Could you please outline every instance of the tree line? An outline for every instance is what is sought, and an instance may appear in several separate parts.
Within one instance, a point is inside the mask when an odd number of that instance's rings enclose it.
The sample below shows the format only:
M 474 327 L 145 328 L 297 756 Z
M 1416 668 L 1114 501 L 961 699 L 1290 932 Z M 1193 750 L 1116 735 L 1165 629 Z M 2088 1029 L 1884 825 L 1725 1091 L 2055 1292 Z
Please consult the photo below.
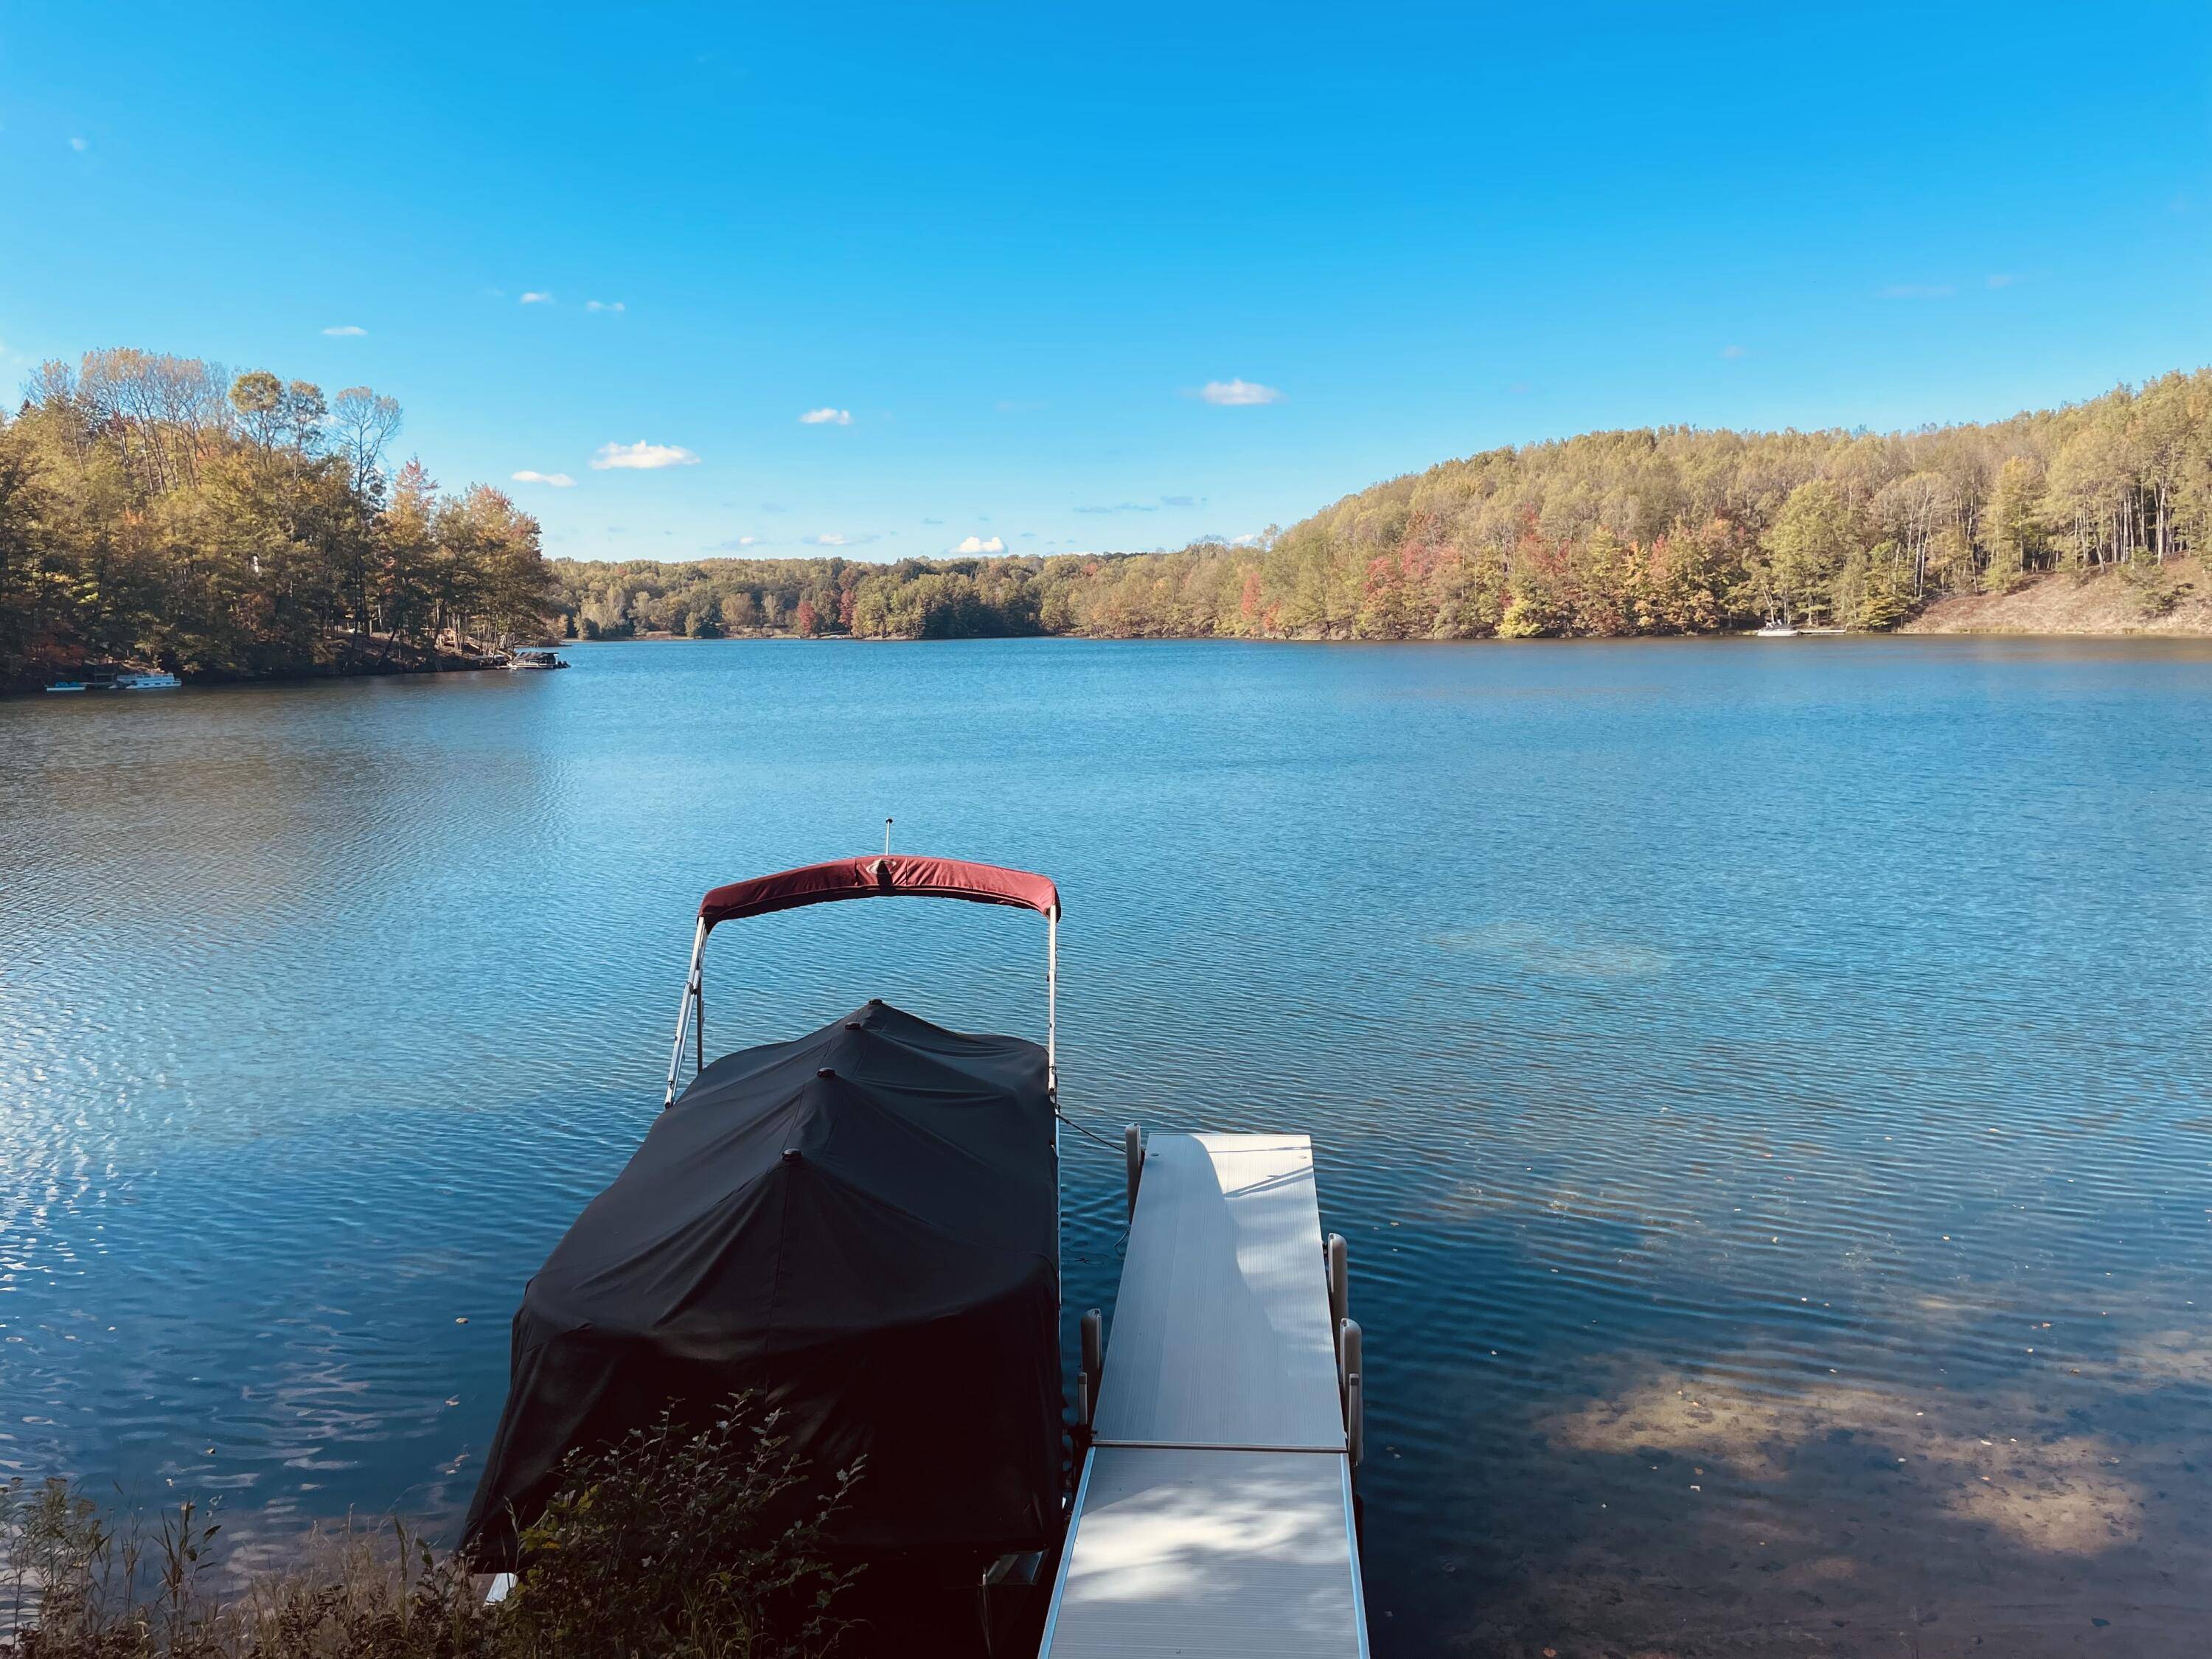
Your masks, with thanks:
M 89 660 L 135 660 L 214 678 L 362 671 L 465 657 L 514 635 L 539 637 L 555 606 L 536 520 L 486 485 L 444 495 L 416 460 L 387 470 L 387 453 L 403 422 L 398 402 L 361 386 L 327 397 L 313 384 L 258 370 L 232 377 L 211 362 L 124 349 L 88 351 L 77 365 L 50 361 L 33 373 L 16 414 L 0 413 L 0 684 L 25 682 Z
M 337 393 L 259 371 L 233 377 L 204 361 L 117 349 L 40 368 L 13 417 L 0 416 L 0 685 L 94 659 L 137 659 L 198 675 L 239 677 L 422 665 L 548 629 L 577 638 L 767 634 L 923 639 L 995 635 L 1399 640 L 1699 633 L 1787 620 L 1878 630 L 1947 594 L 2004 591 L 2051 572 L 2118 568 L 2141 585 L 2148 609 L 2172 603 L 2212 538 L 2212 370 L 2178 374 L 2051 411 L 1898 433 L 1630 429 L 1494 450 L 1374 485 L 1248 546 L 1205 541 L 1173 552 L 860 562 L 836 558 L 593 562 L 541 558 L 538 523 L 493 488 L 442 494 L 417 461 L 386 468 L 401 410 L 365 386 Z
M 1047 627 L 1042 595 L 1073 575 L 1080 561 L 1011 558 L 908 559 L 887 566 L 828 556 L 793 559 L 720 558 L 686 562 L 633 561 L 611 562 L 556 560 L 550 562 L 562 631 L 571 638 L 618 639 L 662 634 L 702 638 L 767 634 L 923 639 L 1018 635 L 1073 630 L 1063 609 Z
M 2182 586 L 2173 564 L 2212 544 L 2212 370 L 2199 369 L 2051 411 L 1898 433 L 1630 429 L 1494 450 L 1374 485 L 1249 547 L 1206 541 L 1174 552 L 905 561 L 884 567 L 836 559 L 555 563 L 559 605 L 568 633 L 586 637 L 757 632 L 919 638 L 1000 635 L 1403 640 L 1698 633 L 1752 627 L 1773 618 L 1875 630 L 1893 627 L 1937 597 L 2007 590 L 2050 572 L 2117 568 L 2140 581 L 2154 611 Z

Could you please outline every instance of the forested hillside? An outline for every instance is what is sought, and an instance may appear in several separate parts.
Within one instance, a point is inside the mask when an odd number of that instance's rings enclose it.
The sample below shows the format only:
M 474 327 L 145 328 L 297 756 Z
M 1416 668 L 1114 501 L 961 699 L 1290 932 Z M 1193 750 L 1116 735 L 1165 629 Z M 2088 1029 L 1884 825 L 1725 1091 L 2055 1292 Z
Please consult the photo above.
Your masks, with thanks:
M 91 658 L 133 658 L 210 677 L 362 669 L 539 634 L 548 618 L 571 637 L 767 633 L 923 638 L 1034 634 L 1389 640 L 1691 633 L 1753 626 L 1772 617 L 1861 629 L 1891 629 L 1945 595 L 2005 592 L 2049 572 L 2116 568 L 2154 619 L 2187 590 L 2175 562 L 2212 544 L 2212 369 L 1997 422 L 1887 434 L 1633 429 L 1489 452 L 1373 486 L 1249 547 L 1206 542 L 1174 552 L 862 562 L 835 558 L 607 563 L 542 560 L 537 521 L 489 486 L 443 495 L 417 463 L 386 469 L 401 415 L 394 401 L 356 386 L 328 399 L 312 384 L 129 349 L 41 368 L 15 416 L 0 420 L 0 685 Z
M 465 652 L 512 632 L 541 635 L 552 603 L 536 521 L 487 486 L 445 496 L 417 463 L 386 471 L 387 452 L 402 419 L 397 402 L 359 386 L 327 399 L 316 386 L 257 371 L 230 379 L 212 362 L 124 349 L 88 352 L 77 368 L 53 362 L 38 370 L 15 417 L 0 416 L 0 687 L 88 659 L 131 659 L 211 677 L 362 670 Z
M 1887 629 L 1944 594 L 2004 591 L 2051 571 L 2123 567 L 2139 585 L 2147 616 L 2173 602 L 2170 562 L 2212 541 L 2212 370 L 2198 370 L 2050 412 L 1910 432 L 1743 433 L 1672 428 L 1597 434 L 1482 453 L 1365 489 L 1253 548 L 1204 543 L 1172 553 L 905 562 L 888 568 L 837 560 L 711 560 L 683 564 L 557 562 L 562 607 L 571 629 L 588 636 L 764 631 L 917 637 L 1045 633 L 1386 640 L 1686 633 L 1753 626 L 1769 618 Z

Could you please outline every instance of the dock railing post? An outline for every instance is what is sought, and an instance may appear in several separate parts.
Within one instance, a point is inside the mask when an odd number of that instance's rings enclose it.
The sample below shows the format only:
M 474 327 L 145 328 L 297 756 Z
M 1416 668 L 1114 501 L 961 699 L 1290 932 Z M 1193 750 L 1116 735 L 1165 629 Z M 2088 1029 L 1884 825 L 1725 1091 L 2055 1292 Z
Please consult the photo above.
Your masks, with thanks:
M 1348 1244 L 1342 1235 L 1333 1232 L 1328 1235 L 1325 1245 L 1328 1295 L 1332 1330 L 1339 1334 L 1339 1352 L 1336 1355 L 1341 1376 L 1344 1358 L 1340 1345 L 1341 1323 L 1348 1317 Z
M 1348 1434 L 1353 1413 L 1350 1379 L 1364 1372 L 1363 1334 L 1358 1322 L 1346 1318 L 1339 1322 L 1338 1334 L 1340 1395 Z
M 1126 1127 L 1124 1135 L 1127 1206 L 1129 1216 L 1133 1217 L 1140 1181 L 1144 1153 L 1142 1131 L 1138 1124 L 1131 1123 Z
M 1363 1384 L 1360 1374 L 1354 1372 L 1346 1377 L 1347 1397 L 1349 1403 L 1349 1419 L 1347 1430 L 1347 1450 L 1350 1467 L 1356 1472 L 1362 1462 L 1364 1451 L 1364 1414 Z
M 1087 1425 L 1095 1411 L 1100 1383 L 1103 1380 L 1103 1312 L 1094 1307 L 1085 1313 L 1080 1321 L 1081 1354 L 1080 1370 L 1089 1405 L 1082 1416 Z

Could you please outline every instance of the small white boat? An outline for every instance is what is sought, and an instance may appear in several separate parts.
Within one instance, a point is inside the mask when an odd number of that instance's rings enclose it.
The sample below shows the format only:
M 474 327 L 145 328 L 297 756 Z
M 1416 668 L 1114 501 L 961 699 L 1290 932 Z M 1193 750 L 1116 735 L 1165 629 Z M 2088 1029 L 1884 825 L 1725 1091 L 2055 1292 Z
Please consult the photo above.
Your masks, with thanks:
M 522 650 L 515 653 L 504 665 L 510 671 L 548 671 L 569 666 L 551 650 Z
M 1797 636 L 1799 629 L 1785 623 L 1770 623 L 1755 631 L 1755 637 L 1765 639 L 1790 638 Z
M 179 688 L 182 683 L 177 675 L 157 670 L 122 670 L 103 663 L 87 666 L 77 676 L 57 680 L 46 688 L 51 693 L 81 693 L 89 691 L 167 690 Z

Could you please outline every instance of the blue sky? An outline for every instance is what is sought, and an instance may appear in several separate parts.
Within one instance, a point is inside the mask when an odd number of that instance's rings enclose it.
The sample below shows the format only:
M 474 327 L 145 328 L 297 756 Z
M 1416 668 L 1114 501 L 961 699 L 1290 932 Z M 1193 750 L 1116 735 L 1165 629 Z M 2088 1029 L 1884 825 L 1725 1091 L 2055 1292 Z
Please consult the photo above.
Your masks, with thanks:
M 1877 426 L 1999 416 L 2212 359 L 2212 8 L 1307 6 L 1270 6 L 224 7 L 17 5 L 0 10 L 0 384 L 94 344 L 137 344 L 395 394 L 408 410 L 403 441 L 445 484 L 497 481 L 544 520 L 549 551 L 590 558 L 844 550 L 884 559 L 998 542 L 1012 551 L 1137 548 L 1255 533 L 1382 477 L 1488 447 L 1625 424 Z

